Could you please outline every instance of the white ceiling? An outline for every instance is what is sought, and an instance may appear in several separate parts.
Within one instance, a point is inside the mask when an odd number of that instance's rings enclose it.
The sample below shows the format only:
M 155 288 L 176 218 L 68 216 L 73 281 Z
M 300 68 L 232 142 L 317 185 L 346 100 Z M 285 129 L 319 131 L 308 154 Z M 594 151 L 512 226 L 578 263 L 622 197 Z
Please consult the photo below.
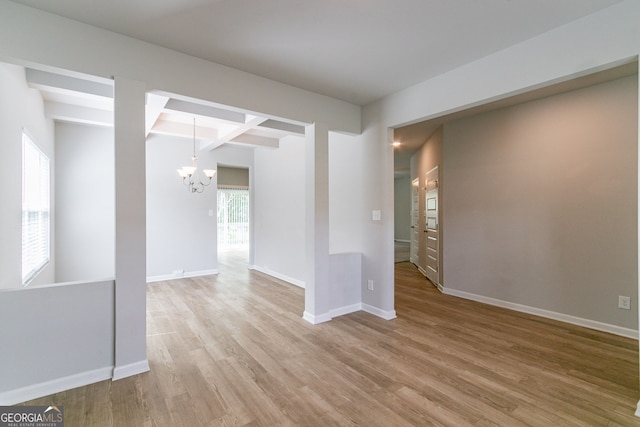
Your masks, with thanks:
M 76 0 L 13 0 L 16 2 L 63 16 L 318 93 L 362 105 L 529 38 L 616 3 L 621 0 L 118 0 L 98 1 Z

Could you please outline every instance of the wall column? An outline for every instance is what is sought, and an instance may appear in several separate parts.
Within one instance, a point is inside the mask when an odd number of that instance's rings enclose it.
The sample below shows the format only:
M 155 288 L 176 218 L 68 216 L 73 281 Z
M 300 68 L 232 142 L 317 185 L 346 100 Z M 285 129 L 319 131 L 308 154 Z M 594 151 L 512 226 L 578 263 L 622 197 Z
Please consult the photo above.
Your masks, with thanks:
M 123 378 L 148 371 L 149 367 L 146 355 L 146 202 L 145 157 L 145 83 L 115 76 L 114 106 L 115 174 L 115 365 L 113 375 L 114 380 Z
M 309 322 L 315 324 L 331 320 L 330 309 L 329 280 L 329 208 L 328 125 L 315 123 L 306 127 L 305 132 L 305 226 L 306 233 L 305 246 L 306 250 L 305 275 L 305 310 L 303 318 Z

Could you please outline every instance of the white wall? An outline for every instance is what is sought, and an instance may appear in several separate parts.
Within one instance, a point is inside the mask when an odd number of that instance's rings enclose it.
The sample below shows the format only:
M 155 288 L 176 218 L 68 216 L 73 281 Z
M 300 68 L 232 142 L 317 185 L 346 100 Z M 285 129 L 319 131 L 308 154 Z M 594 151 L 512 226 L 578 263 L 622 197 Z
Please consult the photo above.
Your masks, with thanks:
M 209 274 L 217 272 L 216 248 L 217 244 L 216 201 L 216 179 L 201 193 L 190 193 L 184 185 L 176 170 L 191 163 L 192 143 L 190 139 L 151 134 L 146 142 L 147 199 L 147 276 L 152 278 L 172 275 L 177 270 L 184 271 L 185 275 Z M 216 163 L 211 152 L 199 152 L 199 169 L 216 169 Z M 213 215 L 209 216 L 211 210 Z
M 444 192 L 443 215 L 446 220 L 444 244 L 444 288 L 551 311 L 633 330 L 637 330 L 637 193 L 638 85 L 636 75 L 583 89 L 447 123 L 444 128 L 443 159 Z M 620 310 L 618 306 L 618 295 L 631 296 L 632 310 Z
M 92 283 L 78 283 L 59 285 L 31 286 L 23 288 L 0 290 L 0 340 L 3 344 L 0 359 L 0 405 L 12 405 L 49 394 L 110 378 L 114 363 L 114 281 L 104 281 Z
M 56 179 L 56 282 L 63 282 L 109 278 L 114 276 L 115 236 L 114 144 L 113 135 L 113 128 L 58 122 L 55 127 Z
M 254 163 L 253 199 L 254 203 L 255 268 L 275 275 L 298 285 L 303 285 L 305 276 L 305 209 L 304 200 L 305 142 L 303 137 L 286 137 L 281 140 L 279 149 L 256 149 Z
M 30 283 L 34 285 L 53 282 L 55 277 L 55 231 L 53 227 L 55 220 L 55 202 L 54 179 L 55 169 L 54 142 L 54 130 L 53 121 L 45 117 L 43 101 L 38 91 L 29 88 L 26 83 L 24 68 L 18 66 L 0 63 L 0 179 L 2 183 L 0 187 L 0 237 L 0 288 L 10 288 L 22 286 L 21 271 L 21 224 L 22 142 L 22 131 L 24 127 L 50 161 L 51 177 L 51 257 L 49 265 Z
M 362 146 L 357 137 L 331 132 L 329 136 L 329 213 L 330 229 L 329 244 L 331 253 L 361 252 L 362 243 L 361 234 L 363 219 L 358 209 L 362 202 L 363 172 Z
M 305 187 L 305 139 L 296 137 L 282 139 L 278 150 L 262 149 L 255 151 L 255 224 L 256 248 L 255 268 L 303 287 L 305 279 Z M 357 208 L 360 202 L 361 175 L 362 171 L 361 148 L 356 138 L 336 133 L 329 133 L 329 190 L 330 251 L 332 255 L 329 266 L 331 293 L 329 302 L 333 315 L 343 314 L 341 309 L 360 303 L 361 261 L 360 253 L 361 241 L 360 235 L 361 221 Z

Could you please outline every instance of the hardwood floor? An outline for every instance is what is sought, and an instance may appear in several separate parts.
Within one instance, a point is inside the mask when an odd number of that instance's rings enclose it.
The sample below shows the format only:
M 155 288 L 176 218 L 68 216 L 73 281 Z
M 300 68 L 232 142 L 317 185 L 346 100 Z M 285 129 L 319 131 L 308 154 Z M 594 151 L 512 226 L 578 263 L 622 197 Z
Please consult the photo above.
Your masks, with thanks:
M 152 372 L 114 382 L 106 381 L 39 399 L 28 404 L 64 404 L 66 426 L 180 426 L 291 425 L 314 426 L 337 425 L 390 426 L 416 425 L 477 426 L 640 426 L 640 419 L 633 416 L 638 397 L 638 346 L 637 341 L 439 294 L 410 263 L 396 263 L 396 320 L 386 321 L 360 311 L 317 326 L 303 321 L 303 290 L 242 266 L 242 261 L 232 257 L 221 262 L 220 275 L 148 284 L 148 356 Z

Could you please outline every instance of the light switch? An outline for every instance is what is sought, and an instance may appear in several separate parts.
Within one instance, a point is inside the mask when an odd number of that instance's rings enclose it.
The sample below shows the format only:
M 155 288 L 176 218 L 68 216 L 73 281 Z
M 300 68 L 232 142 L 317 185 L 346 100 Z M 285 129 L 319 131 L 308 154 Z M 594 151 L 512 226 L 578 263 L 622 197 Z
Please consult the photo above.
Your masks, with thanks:
M 208 213 L 209 217 L 213 217 L 214 216 L 214 212 L 211 208 Z
M 373 210 L 372 213 L 372 220 L 375 221 L 380 221 L 381 219 L 381 211 L 379 210 Z

